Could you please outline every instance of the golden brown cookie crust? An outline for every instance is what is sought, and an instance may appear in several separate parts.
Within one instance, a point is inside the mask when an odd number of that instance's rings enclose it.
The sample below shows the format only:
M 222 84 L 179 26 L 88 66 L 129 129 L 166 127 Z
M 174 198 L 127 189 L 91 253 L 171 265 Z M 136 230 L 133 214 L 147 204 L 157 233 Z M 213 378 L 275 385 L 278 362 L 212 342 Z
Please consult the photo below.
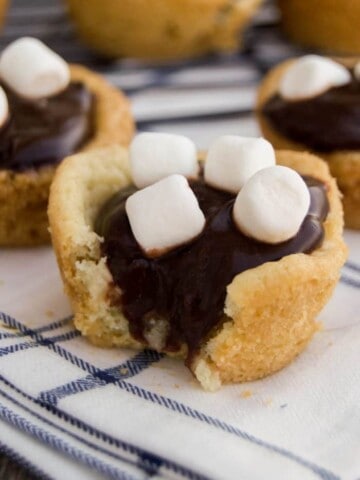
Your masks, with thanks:
M 328 163 L 331 173 L 337 180 L 340 189 L 343 195 L 343 201 L 345 224 L 348 228 L 360 229 L 360 151 L 338 151 L 328 154 L 316 152 L 314 153 L 320 156 Z M 282 77 L 285 72 L 294 61 L 293 59 L 282 63 L 270 71 L 261 84 L 258 92 L 257 109 L 257 116 L 263 135 L 278 149 L 287 149 L 303 151 L 308 149 L 307 145 L 300 144 L 287 139 L 278 132 L 274 128 L 262 113 L 262 108 L 269 99 L 277 93 L 279 84 Z M 343 62 L 350 66 L 356 62 L 352 61 Z
M 48 243 L 50 239 L 48 231 L 47 204 L 50 185 L 57 165 L 49 165 L 37 169 L 33 169 L 22 172 L 0 169 L 0 246 L 27 246 Z M 79 65 L 71 65 L 71 80 L 76 81 L 81 81 L 93 92 L 96 98 L 94 136 L 82 147 L 81 151 L 86 151 L 112 143 L 128 145 L 132 137 L 134 127 L 128 100 L 123 94 L 109 84 L 99 75 Z
M 80 35 L 87 44 L 101 54 L 111 57 L 132 57 L 158 59 L 184 58 L 196 56 L 213 51 L 231 51 L 239 48 L 239 34 L 256 11 L 262 0 L 136 0 L 102 0 L 67 0 L 69 12 Z
M 0 0 L 0 28 L 3 26 L 8 8 L 9 2 L 9 0 Z
M 344 54 L 360 54 L 360 37 L 356 33 L 358 30 L 360 22 L 360 2 L 351 0 L 315 0 L 311 1 L 301 0 L 277 0 L 282 13 L 282 23 L 283 29 L 288 36 L 296 42 L 306 46 L 320 48 L 333 53 Z
M 326 303 L 339 277 L 339 271 L 345 260 L 346 250 L 342 237 L 343 222 L 341 201 L 336 183 L 331 177 L 326 164 L 311 154 L 289 151 L 277 152 L 277 163 L 293 167 L 302 174 L 314 176 L 324 181 L 328 188 L 330 212 L 324 224 L 325 234 L 323 245 L 311 254 L 297 254 L 285 257 L 281 261 L 268 263 L 237 275 L 228 287 L 225 305 L 223 326 L 203 346 L 193 366 L 193 372 L 205 389 L 214 390 L 224 383 L 245 381 L 263 377 L 278 370 L 287 364 L 305 347 L 317 328 L 314 318 Z M 130 183 L 127 151 L 118 147 L 112 147 L 69 157 L 60 165 L 51 188 L 49 214 L 53 243 L 67 293 L 73 306 L 75 326 L 96 345 L 111 347 L 128 346 L 136 348 L 144 348 L 140 343 L 132 339 L 129 333 L 128 322 L 119 309 L 111 305 L 110 298 L 120 293 L 113 287 L 111 275 L 100 253 L 101 238 L 93 231 L 94 221 L 102 204 L 118 190 Z

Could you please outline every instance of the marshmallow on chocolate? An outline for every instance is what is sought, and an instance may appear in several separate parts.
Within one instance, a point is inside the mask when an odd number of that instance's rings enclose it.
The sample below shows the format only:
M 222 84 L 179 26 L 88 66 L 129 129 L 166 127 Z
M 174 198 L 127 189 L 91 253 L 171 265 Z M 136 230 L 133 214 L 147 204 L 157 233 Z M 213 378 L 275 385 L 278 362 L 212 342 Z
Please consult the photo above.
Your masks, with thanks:
M 0 89 L 0 128 L 4 125 L 9 115 L 9 109 L 8 100 L 5 92 L 3 88 L 1 86 Z
M 297 60 L 287 69 L 282 78 L 280 83 L 279 90 L 280 95 L 285 99 L 291 101 L 302 100 L 320 95 L 331 88 L 345 85 L 351 82 L 351 75 L 347 68 L 340 64 L 330 59 L 315 55 L 307 55 Z
M 199 169 L 195 144 L 189 138 L 179 135 L 164 133 L 156 133 L 146 132 L 137 135 L 130 146 L 130 162 L 131 172 L 134 184 L 139 188 L 143 188 L 156 182 L 161 179 L 173 174 L 178 174 L 183 175 L 188 178 L 197 178 Z
M 262 242 L 273 244 L 280 243 L 290 239 L 297 234 L 308 212 L 310 204 L 310 193 L 304 181 L 296 171 L 284 166 L 273 166 L 262 170 L 257 173 L 247 182 L 238 195 L 234 203 L 233 216 L 235 223 L 241 232 L 250 237 Z
M 147 256 L 152 257 L 160 256 L 169 250 L 190 241 L 200 234 L 205 224 L 205 217 L 199 206 L 197 199 L 184 176 L 176 174 L 167 177 L 135 193 L 128 198 L 125 206 L 131 228 L 135 238 Z
M 248 179 L 258 171 L 269 166 L 275 165 L 275 155 L 273 147 L 268 141 L 263 138 L 255 138 L 227 135 L 219 138 L 210 146 L 204 168 L 204 173 L 205 181 L 210 185 L 216 188 L 234 193 L 238 193 Z
M 23 37 L 13 42 L 5 48 L 0 57 L 0 76 L 3 81 L 20 96 L 30 100 L 34 100 L 55 95 L 59 93 L 67 87 L 70 81 L 70 72 L 68 64 L 58 55 L 39 40 L 31 37 Z

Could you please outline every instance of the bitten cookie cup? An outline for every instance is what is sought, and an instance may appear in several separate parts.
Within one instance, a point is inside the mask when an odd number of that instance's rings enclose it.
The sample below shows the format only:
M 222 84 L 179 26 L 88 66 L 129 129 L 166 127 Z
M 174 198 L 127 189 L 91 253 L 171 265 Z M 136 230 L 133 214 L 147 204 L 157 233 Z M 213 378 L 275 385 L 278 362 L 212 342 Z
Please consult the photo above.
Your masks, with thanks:
M 233 51 L 239 49 L 239 35 L 255 12 L 262 0 L 184 0 L 122 0 L 66 0 L 70 15 L 80 36 L 91 48 L 108 57 L 132 57 L 156 59 L 172 59 L 192 57 L 215 51 Z
M 344 211 L 345 225 L 350 228 L 360 229 L 360 151 L 355 150 L 351 151 L 338 150 L 330 153 L 314 152 L 327 162 L 331 173 L 336 179 L 342 194 L 342 198 Z M 297 143 L 287 138 L 276 130 L 262 112 L 263 107 L 268 101 L 272 97 L 278 92 L 280 82 L 284 74 L 294 62 L 296 60 L 289 60 L 282 63 L 270 71 L 261 84 L 258 92 L 257 109 L 257 116 L 261 129 L 263 135 L 278 149 L 289 149 L 299 151 L 310 150 L 305 144 Z M 349 68 L 355 65 L 356 61 L 347 61 L 343 63 Z
M 312 1 L 300 0 L 277 0 L 282 14 L 282 26 L 284 31 L 292 40 L 303 45 L 322 49 L 333 53 L 344 54 L 360 54 L 360 37 L 354 34 L 358 28 L 360 20 L 360 6 L 359 2 L 351 0 L 316 0 Z
M 217 390 L 222 384 L 258 379 L 279 370 L 290 362 L 302 351 L 317 329 L 316 316 L 328 300 L 338 279 L 340 269 L 346 258 L 346 248 L 342 239 L 343 219 L 339 191 L 324 162 L 310 154 L 287 151 L 277 152 L 277 162 L 295 169 L 303 175 L 311 175 L 326 184 L 330 210 L 324 223 L 325 237 L 322 245 L 310 254 L 293 254 L 278 261 L 265 264 L 237 275 L 228 286 L 223 315 L 218 327 L 202 344 L 200 350 L 190 366 L 192 371 L 205 390 Z M 129 331 L 129 322 L 111 299 L 119 297 L 119 290 L 115 287 L 105 259 L 101 257 L 101 238 L 94 232 L 94 222 L 102 205 L 118 190 L 130 184 L 128 154 L 125 149 L 115 146 L 69 157 L 60 165 L 51 188 L 49 204 L 49 216 L 53 243 L 66 290 L 73 308 L 75 325 L 94 344 L 105 347 L 123 347 L 144 348 L 143 344 L 133 339 Z M 186 354 L 185 346 L 179 354 Z
M 0 246 L 28 246 L 44 244 L 50 241 L 48 229 L 47 206 L 49 190 L 57 165 L 52 164 L 19 172 L 8 169 L 0 169 Z M 94 121 L 94 135 L 80 150 L 87 151 L 110 143 L 129 144 L 132 137 L 134 128 L 133 121 L 128 101 L 124 95 L 105 81 L 101 76 L 79 65 L 71 65 L 71 81 L 81 81 L 95 96 Z

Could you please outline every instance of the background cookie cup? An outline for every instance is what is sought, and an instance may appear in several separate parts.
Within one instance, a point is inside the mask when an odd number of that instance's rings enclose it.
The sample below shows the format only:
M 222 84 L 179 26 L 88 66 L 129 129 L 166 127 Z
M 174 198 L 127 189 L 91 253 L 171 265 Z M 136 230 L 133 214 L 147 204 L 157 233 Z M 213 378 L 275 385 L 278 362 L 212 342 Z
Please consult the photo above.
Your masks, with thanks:
M 282 13 L 282 26 L 286 34 L 294 41 L 307 46 L 319 48 L 336 53 L 345 54 L 360 54 L 360 37 L 354 34 L 358 29 L 360 18 L 360 3 L 352 0 L 317 0 L 313 1 L 299 0 L 277 0 Z
M 239 35 L 260 4 L 262 0 L 239 0 L 235 2 L 227 0 L 136 0 L 128 0 L 66 0 L 70 15 L 82 39 L 91 47 L 103 55 L 114 57 L 134 57 L 158 59 L 181 58 L 195 56 L 214 51 L 238 50 L 239 46 Z
M 277 163 L 292 167 L 304 175 L 311 175 L 325 182 L 330 204 L 330 212 L 324 224 L 325 236 L 323 244 L 311 254 L 295 254 L 244 272 L 236 276 L 228 287 L 224 311 L 224 321 L 218 331 L 203 344 L 192 371 L 205 389 L 216 390 L 222 383 L 246 381 L 260 378 L 276 371 L 288 364 L 303 349 L 317 329 L 314 319 L 329 298 L 338 279 L 340 268 L 345 261 L 346 249 L 342 239 L 342 209 L 335 181 L 331 177 L 326 164 L 310 154 L 293 152 L 277 152 Z M 106 200 L 121 188 L 129 184 L 130 180 L 127 150 L 118 147 L 110 147 L 69 157 L 60 165 L 51 188 L 49 214 L 53 243 L 64 282 L 75 315 L 74 319 L 76 327 L 95 344 L 108 347 L 130 346 L 136 348 L 145 347 L 130 336 L 128 322 L 119 309 L 111 304 L 113 284 L 111 275 L 100 253 L 101 238 L 94 232 L 93 227 L 97 213 Z
M 19 172 L 6 169 L 0 170 L 0 246 L 15 246 L 36 245 L 49 242 L 48 223 L 46 211 L 50 185 L 57 165 L 51 164 L 35 169 L 31 169 Z M 128 101 L 123 94 L 109 84 L 99 75 L 81 66 L 71 65 L 71 80 L 83 82 L 95 96 L 94 123 L 94 133 L 91 139 L 80 150 L 85 151 L 111 143 L 117 143 L 126 145 L 130 142 L 133 132 L 133 122 Z
M 336 179 L 343 196 L 343 203 L 345 222 L 346 227 L 360 229 L 360 151 L 343 151 L 339 150 L 331 153 L 318 153 L 329 165 L 331 173 Z M 269 72 L 261 84 L 258 92 L 257 109 L 257 115 L 263 135 L 277 148 L 303 151 L 309 149 L 306 145 L 294 142 L 280 134 L 269 122 L 262 113 L 262 108 L 271 97 L 277 93 L 280 81 L 285 72 L 292 64 L 295 60 L 289 60 L 279 65 Z M 351 66 L 348 61 L 346 66 Z
M 4 23 L 8 7 L 9 1 L 7 0 L 0 0 L 0 27 L 2 27 Z

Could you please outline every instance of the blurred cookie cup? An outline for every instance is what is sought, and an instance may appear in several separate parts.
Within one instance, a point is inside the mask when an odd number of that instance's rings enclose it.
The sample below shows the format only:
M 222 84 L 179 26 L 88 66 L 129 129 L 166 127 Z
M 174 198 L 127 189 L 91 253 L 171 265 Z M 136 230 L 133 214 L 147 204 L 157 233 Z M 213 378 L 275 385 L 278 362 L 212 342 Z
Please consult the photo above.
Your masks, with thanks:
M 278 4 L 282 15 L 282 27 L 284 31 L 290 39 L 299 44 L 309 47 L 321 49 L 327 52 L 337 54 L 360 54 L 360 37 L 357 33 L 360 22 L 360 3 L 352 0 L 278 0 Z
M 113 58 L 124 57 L 165 60 L 190 58 L 211 52 L 227 52 L 239 49 L 241 33 L 260 5 L 262 0 L 196 0 L 66 0 L 70 16 L 82 40 L 91 48 L 102 55 Z
M 344 85 L 336 86 L 307 99 L 289 100 L 282 98 L 279 92 L 283 78 L 300 59 L 292 59 L 278 65 L 269 72 L 259 87 L 257 105 L 257 117 L 263 134 L 276 148 L 303 151 L 311 151 L 326 161 L 329 166 L 331 173 L 336 179 L 343 197 L 345 224 L 348 228 L 360 229 L 360 152 L 358 111 L 360 110 L 360 83 L 354 72 L 354 68 L 357 62 L 351 60 L 335 62 L 348 69 L 349 82 Z M 325 83 L 330 78 L 325 78 Z
M 127 145 L 131 140 L 134 126 L 129 104 L 125 96 L 99 75 L 84 67 L 67 63 L 38 40 L 28 37 L 15 41 L 5 49 L 0 59 L 2 101 L 7 107 L 8 114 L 0 130 L 0 246 L 26 246 L 44 244 L 50 241 L 46 211 L 50 185 L 57 166 L 67 154 L 88 150 L 111 143 Z M 54 90 L 57 80 L 62 84 Z M 45 93 L 48 86 L 52 93 Z
M 0 0 L 0 28 L 3 27 L 6 19 L 6 16 L 9 4 L 9 0 Z

